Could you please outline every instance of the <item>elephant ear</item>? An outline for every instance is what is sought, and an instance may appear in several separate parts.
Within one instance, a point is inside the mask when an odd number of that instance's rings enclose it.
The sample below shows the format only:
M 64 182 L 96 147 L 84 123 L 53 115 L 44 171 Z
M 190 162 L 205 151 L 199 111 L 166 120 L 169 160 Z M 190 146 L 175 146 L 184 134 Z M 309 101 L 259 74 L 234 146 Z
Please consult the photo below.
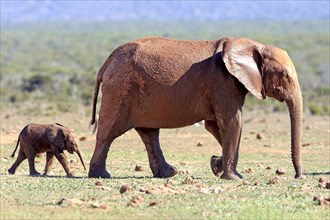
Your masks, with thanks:
M 49 126 L 47 130 L 47 136 L 50 142 L 57 147 L 62 150 L 65 150 L 65 138 L 66 138 L 62 127 L 56 124 L 53 124 Z
M 246 89 L 259 99 L 265 99 L 266 97 L 262 79 L 262 57 L 260 52 L 262 49 L 263 45 L 257 42 L 244 38 L 237 38 L 233 39 L 229 39 L 225 42 L 224 42 L 221 54 L 222 58 L 229 73 L 236 77 L 245 87 Z

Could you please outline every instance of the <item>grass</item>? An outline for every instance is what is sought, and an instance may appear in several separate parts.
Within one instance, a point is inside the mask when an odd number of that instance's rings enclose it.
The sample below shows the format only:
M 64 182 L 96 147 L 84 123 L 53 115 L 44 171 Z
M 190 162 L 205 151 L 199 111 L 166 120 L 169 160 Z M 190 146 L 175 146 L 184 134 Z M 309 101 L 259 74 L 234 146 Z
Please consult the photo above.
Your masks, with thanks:
M 209 166 L 209 160 L 212 155 L 220 155 L 219 146 L 212 136 L 201 127 L 192 126 L 185 128 L 166 130 L 161 130 L 160 140 L 167 161 L 178 168 L 180 174 L 168 179 L 152 178 L 147 159 L 147 154 L 139 137 L 135 131 L 130 131 L 114 141 L 107 159 L 107 166 L 112 175 L 113 179 L 89 179 L 79 162 L 78 157 L 67 153 L 68 160 L 72 160 L 72 166 L 78 178 L 65 178 L 65 172 L 57 161 L 51 177 L 28 177 L 28 161 L 23 162 L 15 175 L 8 175 L 7 170 L 15 160 L 7 157 L 12 153 L 20 129 L 32 120 L 46 122 L 59 122 L 74 128 L 78 138 L 83 136 L 88 139 L 80 144 L 87 165 L 93 153 L 95 136 L 91 135 L 84 122 L 89 120 L 82 113 L 73 115 L 69 113 L 59 116 L 37 118 L 24 116 L 6 111 L 1 117 L 0 178 L 1 176 L 1 219 L 330 219 L 330 206 L 320 206 L 312 197 L 320 195 L 329 196 L 329 190 L 319 183 L 319 178 L 325 178 L 329 183 L 330 163 L 329 116 L 308 116 L 304 118 L 303 139 L 303 172 L 306 179 L 293 179 L 294 172 L 290 156 L 290 146 L 289 115 L 283 114 L 261 115 L 257 113 L 248 113 L 244 115 L 245 123 L 243 129 L 238 169 L 246 179 L 238 181 L 226 181 L 214 176 Z M 277 183 L 269 185 L 269 181 L 276 177 L 275 171 L 280 168 L 286 170 Z M 40 173 L 46 163 L 44 154 L 35 165 Z M 128 184 L 132 190 L 120 195 L 120 189 L 123 184 Z M 144 169 L 141 173 L 134 170 L 136 165 L 141 165 Z M 256 140 L 257 133 L 262 134 L 263 139 Z M 197 147 L 198 141 L 204 145 Z

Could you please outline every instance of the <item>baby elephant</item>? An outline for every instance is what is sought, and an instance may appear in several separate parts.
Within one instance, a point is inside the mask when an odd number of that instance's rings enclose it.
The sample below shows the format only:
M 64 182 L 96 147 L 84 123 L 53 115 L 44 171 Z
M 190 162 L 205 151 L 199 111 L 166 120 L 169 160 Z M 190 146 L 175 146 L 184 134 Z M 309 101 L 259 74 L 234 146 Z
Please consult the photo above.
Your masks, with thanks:
M 19 143 L 20 143 L 20 148 L 17 160 L 8 171 L 10 174 L 14 174 L 17 168 L 22 161 L 28 158 L 30 173 L 31 176 L 37 176 L 41 174 L 36 171 L 34 162 L 36 154 L 47 152 L 47 157 L 44 175 L 48 175 L 51 168 L 54 160 L 54 156 L 56 157 L 63 167 L 68 177 L 73 177 L 73 173 L 71 171 L 66 157 L 63 151 L 66 150 L 70 153 L 76 152 L 78 155 L 86 171 L 86 168 L 79 149 L 74 137 L 73 131 L 67 127 L 57 123 L 54 124 L 30 124 L 24 127 L 20 134 L 18 138 L 17 144 L 15 149 L 11 156 L 14 157 L 16 151 Z

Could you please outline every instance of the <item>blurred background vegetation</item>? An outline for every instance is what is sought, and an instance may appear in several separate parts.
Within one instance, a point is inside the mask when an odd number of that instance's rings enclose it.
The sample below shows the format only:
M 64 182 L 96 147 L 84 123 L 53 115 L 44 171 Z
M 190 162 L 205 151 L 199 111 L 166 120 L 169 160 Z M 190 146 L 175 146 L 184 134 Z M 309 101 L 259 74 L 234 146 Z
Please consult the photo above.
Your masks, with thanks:
M 91 21 L 85 20 L 71 21 L 29 21 L 13 23 L 1 27 L 1 72 L 0 76 L 1 84 L 1 111 L 10 108 L 15 108 L 24 114 L 40 114 L 51 115 L 66 112 L 84 111 L 86 115 L 91 113 L 91 106 L 95 77 L 99 69 L 108 56 L 115 48 L 124 43 L 145 36 L 154 35 L 180 39 L 218 39 L 228 36 L 239 37 L 244 36 L 266 44 L 271 44 L 287 50 L 295 65 L 303 93 L 305 112 L 309 114 L 324 115 L 330 115 L 329 60 L 330 49 L 329 19 L 284 21 L 278 20 L 269 21 L 253 20 L 246 21 L 238 20 L 213 21 L 203 20 L 162 20 L 136 19 L 138 20 L 106 21 Z M 259 101 L 248 94 L 245 106 L 245 110 L 261 109 L 268 112 L 279 111 L 286 111 L 286 105 L 269 98 L 264 101 Z

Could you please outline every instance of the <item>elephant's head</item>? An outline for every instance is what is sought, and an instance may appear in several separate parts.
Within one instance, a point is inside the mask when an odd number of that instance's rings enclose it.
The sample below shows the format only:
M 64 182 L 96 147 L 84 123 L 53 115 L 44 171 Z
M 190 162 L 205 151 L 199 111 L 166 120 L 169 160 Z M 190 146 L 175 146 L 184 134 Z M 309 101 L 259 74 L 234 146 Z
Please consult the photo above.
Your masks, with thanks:
M 81 152 L 76 141 L 75 140 L 74 136 L 74 132 L 70 129 L 69 128 L 57 123 L 50 125 L 48 129 L 47 130 L 47 136 L 50 142 L 55 146 L 61 150 L 66 150 L 71 154 L 73 154 L 73 151 L 77 153 L 84 168 L 86 171 L 86 168 L 83 160 L 81 154 Z
M 291 151 L 292 159 L 296 174 L 295 175 L 296 178 L 301 178 L 302 176 L 300 160 L 300 156 L 302 129 L 302 114 L 303 110 L 302 97 L 296 71 L 292 62 L 286 51 L 269 45 L 265 45 L 245 38 L 230 38 L 224 43 L 221 54 L 226 67 L 230 74 L 236 77 L 245 87 L 249 91 L 256 97 L 259 99 L 265 99 L 266 96 L 273 97 L 281 102 L 285 101 L 289 109 L 291 122 Z

